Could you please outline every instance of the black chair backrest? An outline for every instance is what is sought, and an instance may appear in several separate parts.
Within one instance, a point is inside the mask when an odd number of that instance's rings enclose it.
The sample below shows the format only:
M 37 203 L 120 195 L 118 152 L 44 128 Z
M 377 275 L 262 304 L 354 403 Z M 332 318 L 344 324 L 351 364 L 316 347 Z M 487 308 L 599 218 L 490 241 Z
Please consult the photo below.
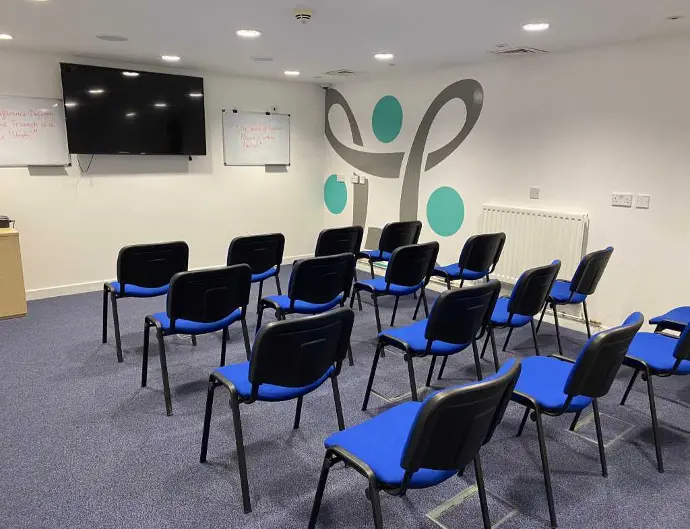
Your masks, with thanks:
M 521 369 L 520 363 L 512 359 L 505 363 L 496 375 L 481 382 L 443 390 L 426 399 L 413 424 L 402 456 L 401 465 L 406 471 L 406 477 L 422 468 L 438 470 L 460 470 L 474 459 L 482 445 L 488 441 L 502 418 Z
M 392 253 L 396 249 L 402 246 L 417 244 L 420 236 L 422 225 L 421 221 L 405 221 L 389 223 L 385 225 L 382 231 L 379 242 L 379 251 L 386 252 Z
M 363 228 L 360 226 L 350 226 L 348 227 L 334 228 L 322 230 L 318 237 L 315 252 L 315 257 L 335 255 L 346 253 L 352 253 L 356 255 L 360 252 L 363 236 Z
M 133 245 L 124 247 L 119 251 L 117 263 L 117 279 L 121 286 L 121 292 L 124 292 L 124 284 L 134 285 L 149 288 L 155 288 L 168 285 L 175 274 L 188 270 L 189 250 L 187 243 L 181 241 L 151 244 Z
M 348 308 L 339 308 L 319 315 L 305 318 L 274 322 L 262 328 L 254 342 L 249 369 L 249 379 L 253 386 L 253 398 L 255 398 L 260 384 L 265 383 L 287 387 L 302 387 L 310 385 L 320 379 L 331 366 L 335 366 L 337 374 L 346 355 L 354 320 L 354 312 Z
M 515 285 L 511 294 L 508 306 L 508 312 L 511 314 L 518 314 L 526 316 L 533 316 L 541 311 L 551 290 L 553 284 L 560 269 L 561 262 L 556 259 L 552 264 L 531 269 L 524 272 L 520 277 Z
M 644 318 L 641 313 L 637 312 L 630 315 L 622 325 L 599 333 L 590 338 L 581 351 L 565 384 L 564 392 L 571 397 L 580 395 L 594 398 L 598 398 L 607 394 L 615 378 L 629 348 L 630 344 L 644 322 Z
M 482 234 L 473 236 L 468 239 L 465 244 L 460 255 L 458 264 L 461 270 L 469 270 L 479 272 L 493 272 L 502 252 L 506 237 L 505 233 L 494 233 L 492 234 Z
M 251 285 L 251 270 L 247 264 L 240 264 L 227 267 L 197 271 L 183 272 L 175 275 L 171 281 L 167 299 L 167 314 L 171 321 L 172 330 L 174 330 L 175 320 L 182 319 L 205 323 L 216 322 L 232 314 L 237 309 L 241 307 L 246 314 L 246 307 L 249 301 Z
M 352 253 L 343 253 L 338 255 L 310 258 L 294 262 L 287 294 L 293 303 L 298 300 L 316 304 L 329 302 L 336 298 L 339 294 L 343 294 L 343 302 L 351 289 L 357 257 Z
M 606 249 L 593 252 L 586 255 L 581 261 L 576 270 L 571 282 L 570 291 L 582 294 L 589 295 L 594 293 L 601 277 L 603 274 L 613 252 L 613 247 L 607 247 Z
M 430 348 L 434 340 L 437 340 L 454 344 L 466 344 L 478 338 L 489 321 L 501 289 L 501 283 L 495 279 L 490 282 L 467 288 L 446 291 L 441 294 L 436 301 L 429 316 L 425 331 L 425 337 L 428 341 L 428 348 Z
M 285 238 L 283 234 L 279 233 L 270 234 L 238 237 L 232 240 L 228 249 L 227 260 L 227 266 L 239 264 L 248 264 L 253 274 L 259 274 L 267 271 L 272 268 L 276 267 L 279 269 L 282 262 L 285 243 Z
M 419 284 L 428 282 L 432 270 L 435 265 L 439 250 L 439 245 L 436 241 L 422 244 L 414 244 L 397 248 L 393 251 L 386 270 L 385 279 L 386 283 L 392 283 L 398 285 L 411 287 Z
M 690 360 L 690 325 L 686 325 L 677 341 L 674 351 L 674 356 L 678 361 L 686 360 Z

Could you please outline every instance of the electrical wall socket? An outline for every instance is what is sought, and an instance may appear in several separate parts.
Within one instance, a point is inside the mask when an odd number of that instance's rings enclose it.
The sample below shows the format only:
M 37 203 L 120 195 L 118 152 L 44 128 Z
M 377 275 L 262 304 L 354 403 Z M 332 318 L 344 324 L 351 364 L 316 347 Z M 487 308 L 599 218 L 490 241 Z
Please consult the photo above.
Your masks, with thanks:
M 613 193 L 612 198 L 612 203 L 611 201 L 612 206 L 617 207 L 631 208 L 633 203 L 633 193 Z
M 354 172 L 352 172 L 351 181 L 354 184 L 359 184 L 360 182 L 360 176 L 358 173 Z
M 342 182 L 342 183 L 346 182 L 346 178 L 345 174 L 336 174 L 337 183 L 338 182 Z
M 637 195 L 636 196 L 635 205 L 636 209 L 648 209 L 650 208 L 651 196 L 649 195 L 643 194 L 639 194 Z
M 531 187 L 530 190 L 530 199 L 539 199 L 540 197 L 540 188 L 538 187 Z

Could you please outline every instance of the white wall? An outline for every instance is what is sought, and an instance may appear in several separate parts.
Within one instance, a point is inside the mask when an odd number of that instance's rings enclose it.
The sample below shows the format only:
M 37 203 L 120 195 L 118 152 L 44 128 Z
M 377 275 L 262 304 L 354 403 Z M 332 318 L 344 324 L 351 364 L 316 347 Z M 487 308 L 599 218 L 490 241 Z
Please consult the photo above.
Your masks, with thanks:
M 467 237 L 478 231 L 482 204 L 491 203 L 589 213 L 591 221 L 588 250 L 614 245 L 615 252 L 598 291 L 590 303 L 590 316 L 609 325 L 619 323 L 630 311 L 641 310 L 648 318 L 678 305 L 690 304 L 690 280 L 684 265 L 690 254 L 688 197 L 690 193 L 690 106 L 688 102 L 690 39 L 674 39 L 521 59 L 511 59 L 386 80 L 343 84 L 337 87 L 349 102 L 361 128 L 366 150 L 380 152 L 407 151 L 429 102 L 450 83 L 465 78 L 477 79 L 484 87 L 484 107 L 478 123 L 465 142 L 444 162 L 422 176 L 419 200 L 419 217 L 425 224 L 422 239 L 441 239 L 440 262 L 453 263 Z M 466 221 L 458 233 L 448 238 L 437 237 L 428 227 L 425 211 L 428 195 L 440 185 L 449 185 L 460 191 L 466 205 Z M 372 109 L 381 96 L 390 94 L 399 98 L 404 110 L 403 132 L 392 144 L 384 145 L 375 139 L 371 125 Z M 372 178 L 368 225 L 377 227 L 397 218 L 401 181 Z M 456 100 L 443 109 L 431 131 L 426 153 L 450 141 L 464 121 L 464 105 Z M 611 208 L 611 193 L 617 191 L 652 194 L 651 210 Z M 343 142 L 352 144 L 343 111 L 335 107 L 330 113 L 335 135 Z M 341 216 L 325 212 L 326 225 L 348 224 L 352 219 L 351 200 Z M 351 169 L 329 148 L 328 174 Z M 529 186 L 541 186 L 541 200 L 529 200 Z
M 325 169 L 323 139 L 323 91 L 315 85 L 204 75 L 208 155 L 189 162 L 186 157 L 162 156 L 142 157 L 96 156 L 90 171 L 82 176 L 77 166 L 55 169 L 0 168 L 0 213 L 14 218 L 20 231 L 26 286 L 30 296 L 35 297 L 101 288 L 103 280 L 114 277 L 117 252 L 124 244 L 181 239 L 190 244 L 190 267 L 216 266 L 224 263 L 229 241 L 236 235 L 280 231 L 286 235 L 285 259 L 312 253 L 316 237 L 323 224 L 321 183 Z M 223 162 L 221 128 L 221 109 L 267 110 L 272 107 L 291 115 L 292 164 L 286 172 L 266 172 L 263 167 L 224 167 Z M 130 66 L 66 57 L 1 52 L 0 57 L 0 94 L 61 98 L 59 61 L 63 60 L 110 66 Z M 88 157 L 82 157 L 83 165 L 88 164 Z

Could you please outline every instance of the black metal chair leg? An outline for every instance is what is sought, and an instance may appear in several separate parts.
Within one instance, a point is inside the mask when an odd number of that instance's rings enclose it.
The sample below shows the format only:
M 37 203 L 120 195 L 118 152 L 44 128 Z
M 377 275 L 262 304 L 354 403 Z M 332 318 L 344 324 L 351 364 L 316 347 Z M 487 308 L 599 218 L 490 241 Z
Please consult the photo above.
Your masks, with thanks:
M 551 480 L 546 447 L 543 429 L 542 419 L 539 410 L 535 410 L 537 429 L 542 463 L 546 493 L 550 519 L 551 528 L 557 528 L 557 523 Z
M 331 380 L 335 406 L 338 425 L 340 431 L 344 431 L 345 427 L 343 413 L 340 395 L 337 379 L 335 376 L 330 378 Z
M 325 456 L 316 492 L 308 526 L 308 529 L 315 529 L 325 488 L 328 476 L 331 466 L 331 461 L 330 454 L 327 452 Z
M 520 437 L 522 434 L 531 410 L 529 409 L 531 408 L 527 407 L 526 406 L 524 414 L 519 427 L 516 437 Z
M 418 401 L 418 396 L 417 392 L 413 362 L 412 356 L 409 354 L 405 354 L 405 359 L 407 363 L 409 379 L 410 379 L 411 392 L 412 400 L 414 401 Z
M 248 331 L 247 321 L 244 316 L 241 320 L 242 330 L 245 348 L 247 360 L 249 360 L 251 355 L 251 349 Z M 246 308 L 242 310 L 246 312 Z M 228 335 L 229 337 L 229 332 Z
M 477 378 L 478 381 L 482 381 L 483 377 L 479 356 L 479 352 L 478 348 L 476 344 L 476 340 L 473 339 L 472 342 L 473 353 Z
M 119 318 L 117 308 L 117 300 L 115 292 L 111 292 L 111 300 L 113 316 L 115 338 L 116 344 L 116 351 L 117 359 L 118 363 L 122 363 L 123 359 L 120 330 L 119 325 Z
M 497 348 L 494 331 L 492 327 L 490 327 L 488 333 L 492 348 L 492 353 L 496 361 L 498 360 L 497 349 Z
M 107 327 L 108 305 L 108 296 L 109 290 L 104 286 L 103 296 L 102 319 L 102 343 L 107 343 Z
M 371 279 L 375 279 L 375 275 L 373 261 L 369 260 L 371 276 Z
M 581 411 L 577 411 L 573 419 L 569 428 L 570 431 L 574 431 L 581 415 Z
M 620 405 L 625 405 L 626 401 L 639 373 L 639 370 L 635 369 L 626 389 L 626 390 L 620 403 Z
M 222 340 L 221 350 L 220 367 L 226 366 L 225 365 L 226 357 L 227 343 L 227 339 L 229 334 L 228 330 L 228 326 L 223 329 Z
M 352 348 L 350 342 L 348 345 L 347 353 L 348 355 L 348 361 L 350 366 L 354 366 L 354 361 Z
M 592 404 L 598 445 L 602 472 L 602 476 L 607 477 L 608 473 L 607 469 L 607 465 L 605 453 L 605 448 L 604 444 L 600 418 L 597 399 L 593 399 Z
M 259 307 L 259 308 L 257 312 L 257 318 L 255 330 L 255 335 L 257 334 L 261 326 L 264 308 L 263 307 L 260 302 Z
M 430 387 L 431 381 L 433 374 L 437 357 L 436 356 L 432 356 L 432 357 L 428 374 L 425 385 L 426 387 Z
M 362 411 L 366 411 L 372 388 L 376 370 L 380 355 L 383 348 L 383 344 L 379 339 L 373 360 L 370 374 L 368 382 L 362 407 Z
M 508 334 L 503 345 L 502 351 L 505 353 L 510 339 L 512 335 L 514 328 L 510 326 Z
M 303 398 L 301 395 L 297 400 L 295 416 L 293 425 L 293 429 L 298 429 L 300 424 L 301 415 L 301 411 L 303 402 Z
M 555 304 L 552 304 L 552 308 L 554 316 L 554 321 L 556 330 L 556 334 L 559 354 L 563 355 L 560 333 L 559 324 L 557 312 Z
M 422 301 L 420 296 L 420 298 L 417 301 L 416 307 L 413 316 L 412 320 L 416 320 L 421 304 Z
M 142 368 L 141 383 L 141 387 L 146 387 L 147 383 L 148 360 L 149 352 L 150 325 L 145 321 L 144 332 L 144 338 L 142 360 Z
M 399 301 L 399 297 L 397 296 L 395 296 L 394 306 L 392 314 L 390 326 L 392 327 L 394 326 L 395 318 L 398 306 Z
M 350 298 L 350 303 L 349 308 L 352 309 L 354 304 L 355 298 L 355 294 L 359 296 L 359 291 L 354 289 L 354 286 L 353 288 L 353 293 L 351 297 Z M 361 312 L 361 307 L 360 310 Z
M 484 529 L 491 529 L 491 525 L 488 506 L 483 473 L 479 454 L 478 452 L 474 459 L 474 466 L 481 509 Z
M 542 310 L 538 324 L 536 330 L 537 334 L 539 332 L 545 313 L 548 307 L 548 302 L 545 302 L 544 306 Z
M 534 321 L 533 317 L 530 321 L 530 325 L 534 344 L 536 356 L 540 356 L 540 353 L 537 340 L 537 335 L 534 322 Z
M 382 330 L 380 319 L 379 307 L 378 306 L 377 297 L 374 295 L 372 295 L 373 302 L 375 311 L 375 315 L 377 328 L 377 332 L 380 333 Z
M 449 277 L 446 277 L 445 283 L 446 281 L 447 290 L 451 290 L 452 288 L 451 281 Z
M 427 300 L 424 286 L 421 290 L 421 292 L 420 296 L 422 300 L 424 308 L 426 318 L 430 317 L 429 316 L 429 312 Z
M 438 380 L 441 380 L 445 369 L 448 358 L 448 356 L 445 356 L 442 362 L 441 367 L 439 371 L 438 378 Z
M 275 280 L 277 289 L 278 295 L 282 295 L 281 283 L 280 282 L 279 274 L 278 272 L 275 276 Z
M 489 335 L 491 330 L 491 326 L 488 326 L 487 331 L 487 335 L 485 339 L 484 343 L 480 357 L 482 359 L 484 358 L 488 343 L 489 343 Z
M 259 283 L 259 288 L 257 304 L 257 313 L 259 313 L 261 309 L 261 305 L 263 286 L 263 281 L 262 279 Z
M 165 404 L 166 406 L 166 414 L 171 417 L 172 413 L 172 408 L 167 366 L 165 347 L 163 335 L 161 331 L 157 329 L 157 337 L 159 350 L 159 354 L 161 366 L 161 372 L 163 384 Z
M 237 395 L 234 391 L 231 391 L 230 406 L 232 411 L 238 461 L 238 465 L 240 474 L 241 485 L 244 513 L 247 514 L 252 510 L 251 505 L 247 472 L 245 451 L 244 447 L 242 429 L 239 405 Z
M 215 389 L 216 385 L 212 375 L 209 380 L 204 420 L 203 427 L 201 448 L 200 457 L 200 463 L 205 463 L 207 459 L 208 442 L 210 431 L 210 427 Z
M 196 347 L 197 345 L 197 340 L 196 335 L 192 334 L 191 337 L 192 345 Z
M 663 461 L 661 449 L 661 442 L 655 403 L 655 399 L 652 380 L 652 376 L 648 372 L 645 373 L 648 391 L 650 411 L 652 420 L 653 434 L 658 470 L 660 473 L 664 473 Z
M 369 496 L 372 506 L 373 515 L 374 519 L 374 525 L 375 529 L 383 529 L 382 513 L 381 508 L 380 502 L 379 491 L 370 480 L 369 491 Z
M 583 303 L 583 309 L 585 322 L 588 336 L 588 338 L 591 338 L 591 331 L 586 300 L 584 300 Z
M 357 296 L 358 306 L 360 313 L 363 309 L 362 306 L 361 295 L 361 294 L 358 290 L 356 294 Z

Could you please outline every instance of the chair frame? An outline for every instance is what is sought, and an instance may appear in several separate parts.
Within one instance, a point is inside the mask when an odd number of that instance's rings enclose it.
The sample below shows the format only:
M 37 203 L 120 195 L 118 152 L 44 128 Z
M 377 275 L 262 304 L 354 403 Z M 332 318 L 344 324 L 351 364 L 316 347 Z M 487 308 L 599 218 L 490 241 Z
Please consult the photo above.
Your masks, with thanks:
M 356 225 L 344 227 L 323 229 L 318 235 L 314 257 L 320 257 L 332 255 L 336 255 L 340 253 L 353 253 L 357 259 L 360 254 L 364 231 L 362 226 Z M 359 312 L 363 310 L 362 306 L 361 297 L 358 291 L 357 296 Z M 356 264 L 355 262 L 354 281 L 358 281 Z M 335 237 L 339 240 L 335 243 L 328 239 Z M 332 245 L 329 248 L 328 244 Z M 332 247 L 342 245 L 339 247 Z
M 215 390 L 220 386 L 226 387 L 230 395 L 230 408 L 232 413 L 239 470 L 244 513 L 248 515 L 252 510 L 250 495 L 245 450 L 240 411 L 240 404 L 251 404 L 258 401 L 258 392 L 261 382 L 252 384 L 252 392 L 249 398 L 243 398 L 238 392 L 234 384 L 223 376 L 214 372 L 209 377 L 207 397 L 203 427 L 200 457 L 200 462 L 206 464 Z M 344 417 L 337 378 L 341 371 L 344 356 L 336 359 L 334 371 L 330 376 L 338 427 L 340 431 L 345 429 Z M 266 326 L 255 342 L 254 347 L 254 353 L 261 348 L 262 337 L 278 330 L 282 326 L 300 324 L 308 319 L 273 322 Z M 299 429 L 304 395 L 293 399 L 285 400 L 297 400 L 293 429 Z M 341 311 L 352 315 L 344 317 L 348 344 L 354 318 L 354 315 L 350 309 L 337 309 Z M 334 318 L 333 312 L 327 312 L 310 318 Z
M 500 237 L 500 241 L 492 261 L 491 265 L 483 278 L 489 283 L 490 276 L 495 270 L 503 250 L 506 239 L 506 234 L 502 232 L 497 233 L 475 235 L 468 238 L 459 256 L 458 263 L 461 275 L 467 268 L 467 262 L 471 260 L 473 251 L 475 246 L 481 238 L 489 236 L 494 237 Z M 452 281 L 455 281 L 448 274 L 434 269 L 431 276 L 442 277 L 444 280 L 449 291 L 452 287 Z M 459 288 L 463 287 L 465 279 L 461 278 Z
M 380 236 L 377 251 L 381 254 L 384 252 L 392 253 L 397 247 L 410 245 L 418 243 L 421 233 L 422 225 L 421 221 L 416 220 L 414 221 L 399 221 L 386 224 L 383 228 Z M 402 245 L 398 245 L 394 248 L 388 247 L 386 238 L 393 229 L 404 224 L 408 224 L 415 227 L 412 233 L 411 241 Z M 383 258 L 375 258 L 365 254 L 361 253 L 357 255 L 358 259 L 366 259 L 369 263 L 370 267 L 371 279 L 375 279 L 374 263 L 376 262 L 387 261 Z
M 118 254 L 117 265 L 117 280 L 120 285 L 120 293 L 114 290 L 109 282 L 105 282 L 103 288 L 102 323 L 102 344 L 107 343 L 108 313 L 108 298 L 110 297 L 112 309 L 114 330 L 116 345 L 116 354 L 118 363 L 123 363 L 123 358 L 117 301 L 118 299 L 129 298 L 137 298 L 141 296 L 132 296 L 125 293 L 125 285 L 132 284 L 125 281 L 123 276 L 129 275 L 123 270 L 122 261 L 126 254 L 135 250 L 148 248 L 157 249 L 170 249 L 174 247 L 179 247 L 186 255 L 184 270 L 179 270 L 180 272 L 188 270 L 189 248 L 186 242 L 182 241 L 170 241 L 172 242 L 133 245 L 129 245 L 121 248 Z M 148 296 L 143 299 L 162 296 L 167 294 L 160 294 L 156 296 Z M 193 336 L 193 345 L 196 345 L 196 340 Z

